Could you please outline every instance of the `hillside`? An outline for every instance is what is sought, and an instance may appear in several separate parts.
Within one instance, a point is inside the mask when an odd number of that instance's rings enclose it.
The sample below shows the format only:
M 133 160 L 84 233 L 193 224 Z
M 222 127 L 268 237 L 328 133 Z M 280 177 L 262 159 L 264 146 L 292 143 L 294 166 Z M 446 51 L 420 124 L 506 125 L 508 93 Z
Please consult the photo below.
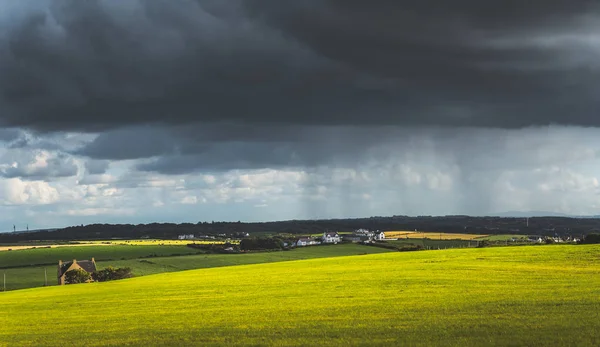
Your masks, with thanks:
M 151 274 L 204 268 L 263 263 L 318 258 L 390 252 L 386 249 L 353 244 L 344 245 L 297 248 L 289 251 L 263 252 L 240 254 L 197 254 L 198 250 L 183 246 L 126 246 L 118 245 L 87 247 L 76 247 L 49 249 L 45 248 L 7 252 L 0 252 L 0 275 L 5 274 L 7 279 L 6 284 L 7 290 L 30 288 L 44 286 L 44 269 L 49 276 L 49 285 L 56 285 L 56 262 L 60 259 L 66 260 L 95 258 L 100 269 L 109 266 L 130 267 L 135 277 Z M 37 266 L 26 266 L 30 264 L 49 264 Z
M 105 283 L 42 288 L 0 293 L 0 346 L 46 345 L 51 346 L 258 345 L 296 346 L 349 345 L 479 346 L 488 345 L 566 346 L 597 346 L 600 339 L 600 323 L 597 318 L 600 306 L 600 246 L 539 246 L 396 253 L 320 259 L 186 271 Z

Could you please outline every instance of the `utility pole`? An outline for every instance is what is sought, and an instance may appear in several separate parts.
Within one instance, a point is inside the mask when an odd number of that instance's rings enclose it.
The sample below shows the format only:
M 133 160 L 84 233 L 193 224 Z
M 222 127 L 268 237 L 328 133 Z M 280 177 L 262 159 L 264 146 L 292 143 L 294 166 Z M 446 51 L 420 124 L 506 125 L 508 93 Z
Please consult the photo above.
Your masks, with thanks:
M 47 283 L 47 270 L 45 267 L 44 269 L 45 285 L 45 286 L 49 285 Z
M 6 289 L 6 275 L 7 274 L 3 273 L 3 290 L 5 293 Z

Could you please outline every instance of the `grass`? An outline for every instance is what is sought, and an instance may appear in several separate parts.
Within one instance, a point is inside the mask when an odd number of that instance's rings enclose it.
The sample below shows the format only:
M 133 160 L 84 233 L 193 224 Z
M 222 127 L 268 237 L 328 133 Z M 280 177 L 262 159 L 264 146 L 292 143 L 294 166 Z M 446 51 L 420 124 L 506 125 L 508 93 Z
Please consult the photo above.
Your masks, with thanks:
M 322 246 L 299 248 L 289 251 L 240 254 L 212 254 L 190 255 L 178 257 L 158 257 L 135 259 L 137 253 L 131 253 L 132 249 L 137 250 L 149 247 L 149 251 L 156 251 L 156 248 L 165 247 L 164 254 L 168 255 L 172 247 L 185 247 L 183 246 L 141 246 L 137 247 L 117 246 L 105 246 L 99 247 L 103 252 L 114 247 L 113 257 L 95 257 L 99 269 L 109 266 L 122 267 L 130 267 L 135 276 L 141 276 L 160 273 L 194 269 L 226 266 L 275 262 L 304 259 L 390 252 L 389 250 L 352 244 L 347 245 Z M 44 268 L 47 272 L 49 285 L 56 285 L 56 265 L 15 268 L 0 270 L 0 274 L 6 273 L 7 279 L 7 290 L 37 287 L 44 285 Z M 56 258 L 58 249 L 51 249 L 47 255 L 52 259 Z M 88 259 L 94 255 L 92 254 L 77 259 Z M 142 252 L 137 254 L 143 256 L 152 253 Z M 122 256 L 128 256 L 127 260 L 120 260 Z M 196 251 L 187 247 L 184 251 Z M 30 255 L 35 251 L 43 251 L 41 250 L 31 250 Z M 102 259 L 116 259 L 114 260 L 100 260 Z
M 450 233 L 422 232 L 407 231 L 385 231 L 385 238 L 414 239 L 418 239 L 427 238 L 437 240 L 471 240 L 481 238 L 489 235 L 470 234 Z
M 385 249 L 354 244 L 344 244 L 340 245 L 318 246 L 297 248 L 289 251 L 266 252 L 243 254 L 207 254 L 173 258 L 171 257 L 105 262 L 98 263 L 101 267 L 111 265 L 119 267 L 129 267 L 133 269 L 134 274 L 140 276 L 166 272 L 205 268 L 277 262 L 307 259 L 384 253 L 390 252 L 390 250 Z
M 205 245 L 216 244 L 223 244 L 227 243 L 234 244 L 239 244 L 241 240 L 171 240 L 149 239 L 145 239 L 143 240 L 109 240 L 99 241 L 95 240 L 89 241 L 88 240 L 82 241 L 32 241 L 9 244 L 0 244 L 0 251 L 10 251 L 27 249 L 48 248 L 71 247 L 75 247 L 100 245 L 104 246 L 109 245 L 120 245 L 143 246 L 184 246 L 188 244 L 201 244 Z
M 145 257 L 150 255 L 163 256 L 192 254 L 196 254 L 200 251 L 184 246 L 137 246 L 112 245 L 108 246 L 98 246 L 51 248 L 41 248 L 0 252 L 0 268 L 7 268 L 47 264 L 57 264 L 59 260 L 67 261 L 74 259 L 89 259 L 93 256 L 96 260 L 127 259 Z
M 499 241 L 508 241 L 514 238 L 515 239 L 519 240 L 523 239 L 527 239 L 527 235 L 507 234 L 502 234 L 500 235 L 491 235 L 475 239 L 478 240 Z
M 391 240 L 385 241 L 386 243 L 400 246 L 413 244 L 416 245 L 420 245 L 424 247 L 424 249 L 434 249 L 461 248 L 473 246 L 476 246 L 476 242 L 472 241 L 462 240 L 445 240 L 423 239 L 400 239 L 398 240 Z
M 569 246 L 515 247 L 378 254 L 196 270 L 150 276 L 113 282 L 33 289 L 0 293 L 0 346 L 153 346 L 212 345 L 297 346 L 388 346 L 393 345 L 434 346 L 597 346 L 600 341 L 600 246 Z
M 139 240 L 115 240 L 93 241 L 80 241 L 86 243 L 100 244 L 123 245 L 140 245 L 144 246 L 157 245 L 186 245 L 191 243 L 208 245 L 213 244 L 223 244 L 227 243 L 234 244 L 239 244 L 241 240 L 226 240 L 228 241 L 220 240 L 171 240 L 149 239 L 143 239 Z

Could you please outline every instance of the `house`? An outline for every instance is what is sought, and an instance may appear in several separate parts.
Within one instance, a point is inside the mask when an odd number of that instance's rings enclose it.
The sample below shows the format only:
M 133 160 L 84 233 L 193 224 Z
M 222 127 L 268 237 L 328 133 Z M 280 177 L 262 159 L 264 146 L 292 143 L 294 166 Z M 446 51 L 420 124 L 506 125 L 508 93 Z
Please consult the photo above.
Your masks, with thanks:
M 377 231 L 375 234 L 375 239 L 378 240 L 385 240 L 385 233 L 383 232 Z
M 336 232 L 324 232 L 322 237 L 323 243 L 331 243 L 336 244 L 342 241 L 338 233 Z
M 528 240 L 531 242 L 541 243 L 543 242 L 543 238 L 540 236 L 528 236 Z
M 59 260 L 58 265 L 57 277 L 59 285 L 65 285 L 65 275 L 68 271 L 72 270 L 81 269 L 89 273 L 93 273 L 97 271 L 95 260 L 93 257 L 91 260 L 84 260 L 78 261 L 75 259 L 69 262 L 62 262 L 62 260 Z
M 358 235 L 365 236 L 373 237 L 375 234 L 374 232 L 367 229 L 366 229 L 360 228 L 362 229 L 356 229 L 354 233 Z
M 312 238 L 301 238 L 297 240 L 296 245 L 298 247 L 306 246 L 317 245 L 321 243 Z
M 194 234 L 189 234 L 187 235 L 179 235 L 178 238 L 180 240 L 190 239 L 194 239 Z

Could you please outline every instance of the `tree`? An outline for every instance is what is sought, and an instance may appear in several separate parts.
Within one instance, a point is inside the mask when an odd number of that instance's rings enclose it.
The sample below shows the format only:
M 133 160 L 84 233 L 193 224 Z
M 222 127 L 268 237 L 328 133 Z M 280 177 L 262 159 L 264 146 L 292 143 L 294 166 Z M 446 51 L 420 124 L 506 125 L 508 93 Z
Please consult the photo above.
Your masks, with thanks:
M 92 278 L 96 281 L 101 282 L 113 280 L 118 280 L 133 277 L 132 273 L 130 268 L 126 267 L 122 268 L 115 268 L 111 266 L 98 271 L 92 274 Z
M 283 241 L 279 239 L 275 238 L 267 237 L 263 238 L 259 237 L 257 238 L 246 238 L 241 240 L 240 245 L 241 250 L 272 250 L 270 249 L 281 250 L 283 247 Z
M 71 284 L 84 283 L 88 282 L 92 279 L 91 274 L 82 269 L 73 269 L 75 270 L 70 270 L 65 273 L 65 284 Z
M 600 234 L 595 233 L 591 233 L 587 235 L 586 235 L 582 241 L 581 242 L 581 243 L 586 244 L 596 244 L 600 243 Z
M 488 247 L 490 246 L 490 242 L 487 240 L 480 240 L 482 241 L 478 241 L 477 247 L 479 248 Z

